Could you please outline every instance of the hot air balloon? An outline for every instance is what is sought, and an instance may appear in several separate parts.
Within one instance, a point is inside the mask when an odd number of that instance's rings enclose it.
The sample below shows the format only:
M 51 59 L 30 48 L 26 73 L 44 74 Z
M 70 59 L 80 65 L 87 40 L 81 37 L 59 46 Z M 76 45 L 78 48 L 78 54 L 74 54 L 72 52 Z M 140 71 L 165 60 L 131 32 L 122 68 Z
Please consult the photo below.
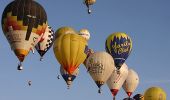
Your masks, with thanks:
M 144 100 L 144 96 L 141 94 L 136 94 L 134 97 L 133 95 L 133 99 L 136 100 Z
M 129 69 L 127 78 L 126 79 L 123 85 L 123 88 L 129 97 L 130 99 L 130 97 L 137 87 L 139 82 L 139 78 L 137 73 L 132 69 Z
M 107 85 L 109 88 L 113 96 L 113 100 L 115 100 L 115 97 L 122 86 L 128 75 L 128 68 L 126 64 L 124 63 L 120 69 L 120 73 L 118 74 L 115 69 L 115 72 L 114 70 L 110 77 L 107 81 Z
M 125 98 L 122 100 L 135 100 L 132 98 Z
M 40 62 L 42 60 L 44 55 L 51 47 L 55 38 L 54 34 L 55 36 L 53 29 L 49 26 L 48 26 L 45 31 L 45 32 L 41 38 L 41 39 L 35 47 L 38 52 L 40 55 Z
M 144 94 L 144 99 L 147 100 L 166 100 L 166 93 L 162 88 L 158 87 L 151 87 L 147 89 Z
M 82 29 L 79 31 L 79 35 L 83 36 L 87 41 L 90 39 L 90 32 L 86 29 Z
M 13 1 L 7 5 L 3 12 L 1 21 L 2 27 L 2 29 L 11 47 L 15 54 L 18 58 L 20 62 L 20 63 L 18 66 L 18 70 L 22 70 L 22 62 L 23 62 L 25 57 L 28 55 L 29 51 L 34 49 L 34 47 L 38 42 L 45 31 L 47 24 L 47 17 L 46 13 L 44 9 L 41 5 L 36 2 L 32 0 L 15 0 Z
M 84 4 L 87 6 L 88 10 L 88 14 L 92 13 L 91 12 L 90 7 L 90 5 L 92 5 L 97 1 L 95 0 L 84 0 Z
M 77 76 L 78 76 L 79 72 L 79 68 L 76 69 L 72 74 L 73 75 L 68 74 L 68 72 L 64 70 L 64 69 L 61 65 L 60 67 L 60 72 L 68 87 L 68 89 L 69 89 L 72 83 Z
M 86 63 L 89 56 L 94 53 L 93 49 L 88 49 L 86 53 L 87 56 L 83 63 L 86 67 Z M 87 70 L 88 70 L 88 69 L 87 68 Z
M 77 34 L 63 34 L 65 35 L 61 36 L 55 40 L 53 48 L 54 53 L 56 58 L 61 65 L 68 73 L 68 74 L 72 75 L 73 73 L 78 67 L 81 63 L 83 63 L 87 55 L 85 53 L 85 49 L 87 45 L 87 41 L 81 36 Z
M 119 70 L 120 69 L 122 65 L 128 57 L 131 52 L 132 48 L 132 41 L 130 37 L 125 33 L 120 32 L 116 32 L 116 33 L 111 34 L 107 39 L 105 43 L 105 48 L 108 53 L 111 54 L 115 62 L 116 68 Z
M 71 27 L 66 26 L 62 26 L 64 27 L 61 27 L 58 29 L 57 30 L 55 33 L 56 38 L 60 38 L 59 37 L 64 35 L 67 34 L 74 34 L 79 33 Z
M 95 82 L 99 89 L 99 91 L 97 92 L 101 93 L 101 87 L 108 79 L 114 70 L 115 67 L 113 58 L 107 53 L 105 52 L 96 52 L 94 53 L 88 57 L 86 64 L 86 68 L 89 69 L 89 72 L 92 78 Z
M 29 80 L 28 83 L 29 87 L 30 86 L 32 85 L 32 81 Z

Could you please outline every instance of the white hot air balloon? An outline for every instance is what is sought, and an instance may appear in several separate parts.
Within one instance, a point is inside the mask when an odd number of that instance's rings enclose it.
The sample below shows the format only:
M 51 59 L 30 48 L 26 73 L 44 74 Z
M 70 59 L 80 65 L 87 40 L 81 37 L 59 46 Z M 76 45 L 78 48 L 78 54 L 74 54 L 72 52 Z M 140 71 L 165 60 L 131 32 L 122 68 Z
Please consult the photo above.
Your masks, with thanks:
M 114 70 L 115 68 L 114 61 L 111 55 L 106 52 L 96 52 L 92 54 L 88 57 L 86 64 L 86 67 L 88 70 L 92 78 L 95 82 L 99 89 L 99 91 L 97 92 L 101 93 L 101 87 L 108 79 Z
M 133 69 L 129 69 L 128 74 L 128 76 L 123 85 L 123 88 L 129 97 L 130 97 L 137 87 L 139 83 L 139 79 L 138 75 Z
M 78 76 L 79 72 L 79 68 L 78 68 L 73 72 L 74 73 L 70 75 L 69 73 L 68 75 L 68 72 L 64 70 L 64 69 L 61 65 L 60 68 L 60 73 L 65 81 L 68 87 L 68 89 L 69 89 L 72 83 L 77 76 Z
M 87 40 L 91 39 L 90 38 L 90 32 L 86 29 L 82 29 L 79 31 L 79 35 L 80 35 L 86 39 Z
M 122 86 L 128 75 L 128 68 L 126 64 L 124 63 L 120 69 L 120 73 L 117 73 L 116 69 L 115 72 L 114 70 L 110 77 L 107 81 L 107 85 L 109 88 L 113 96 L 113 100 L 115 100 L 115 97 Z

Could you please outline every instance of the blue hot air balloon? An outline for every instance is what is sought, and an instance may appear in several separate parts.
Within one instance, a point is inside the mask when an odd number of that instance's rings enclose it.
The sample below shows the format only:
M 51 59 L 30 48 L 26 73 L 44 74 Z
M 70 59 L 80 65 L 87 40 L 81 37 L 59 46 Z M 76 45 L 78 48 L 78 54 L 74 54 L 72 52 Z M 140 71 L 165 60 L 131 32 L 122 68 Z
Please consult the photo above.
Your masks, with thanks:
M 108 53 L 112 56 L 115 62 L 116 68 L 119 70 L 125 61 L 128 57 L 131 52 L 132 48 L 132 41 L 130 37 L 125 33 L 119 32 L 118 32 L 111 34 L 106 40 L 105 44 L 105 48 Z

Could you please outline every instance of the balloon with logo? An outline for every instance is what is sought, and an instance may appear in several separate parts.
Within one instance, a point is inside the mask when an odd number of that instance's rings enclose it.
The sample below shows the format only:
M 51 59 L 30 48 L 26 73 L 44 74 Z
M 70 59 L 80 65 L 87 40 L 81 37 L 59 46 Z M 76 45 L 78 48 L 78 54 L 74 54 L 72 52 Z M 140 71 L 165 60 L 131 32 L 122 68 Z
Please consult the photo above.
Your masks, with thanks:
M 78 32 L 71 27 L 67 26 L 62 26 L 64 27 L 61 27 L 58 29 L 57 30 L 55 33 L 55 36 L 57 40 L 60 36 L 62 36 L 66 34 L 77 34 Z
M 134 97 L 133 95 L 133 99 L 136 100 L 144 100 L 144 96 L 141 94 L 136 94 Z
M 129 97 L 130 97 L 137 87 L 139 83 L 139 79 L 138 75 L 133 69 L 129 69 L 127 78 L 126 79 L 124 83 L 123 84 L 123 88 Z
M 77 76 L 78 76 L 79 72 L 79 68 L 76 69 L 72 74 L 73 75 L 68 74 L 68 72 L 64 70 L 64 69 L 61 65 L 60 68 L 60 73 L 65 81 L 68 87 L 68 89 L 69 89 L 72 83 Z
M 106 51 L 112 56 L 115 62 L 116 68 L 119 70 L 123 64 L 130 54 L 132 49 L 132 41 L 130 37 L 125 33 L 121 32 L 116 32 L 108 36 L 107 40 L 106 38 L 105 47 Z
M 113 72 L 107 81 L 107 85 L 109 88 L 113 96 L 113 100 L 115 100 L 115 98 L 118 92 L 122 86 L 128 75 L 128 68 L 126 64 L 124 63 L 120 69 L 120 73 L 119 74 L 115 71 L 117 70 L 113 71 Z
M 81 36 L 77 34 L 73 33 L 74 34 L 64 34 L 64 35 L 59 37 L 59 38 L 55 40 L 53 47 L 53 50 L 56 58 L 61 65 L 68 73 L 68 74 L 72 75 L 74 72 L 78 67 L 81 63 L 83 63 L 87 55 L 85 53 L 85 49 L 87 45 L 87 41 Z
M 18 66 L 18 70 L 23 70 L 22 63 L 23 62 L 25 57 L 29 54 L 29 51 L 34 49 L 35 46 L 38 42 L 45 31 L 45 30 L 47 26 L 47 17 L 46 13 L 44 9 L 40 4 L 33 0 L 15 0 L 13 1 L 7 5 L 3 12 L 1 22 L 2 29 L 11 47 L 18 59 L 19 59 L 20 63 Z
M 55 38 L 54 34 L 55 36 L 53 29 L 49 26 L 48 26 L 45 31 L 45 32 L 41 38 L 41 39 L 35 47 L 38 52 L 40 55 L 40 61 L 42 61 L 44 54 L 50 49 L 53 44 L 53 42 Z
M 166 100 L 166 93 L 162 88 L 158 87 L 151 87 L 147 89 L 144 94 L 144 99 L 147 100 Z
M 88 14 L 92 13 L 91 12 L 90 5 L 94 5 L 92 4 L 96 3 L 96 0 L 84 0 L 84 4 L 87 6 L 88 10 Z
M 79 31 L 79 35 L 83 36 L 87 41 L 90 39 L 90 32 L 86 29 L 82 29 Z
M 86 64 L 86 67 L 92 78 L 95 82 L 99 89 L 98 92 L 101 93 L 101 87 L 108 79 L 114 70 L 115 67 L 113 58 L 106 52 L 96 52 L 92 54 L 88 57 Z

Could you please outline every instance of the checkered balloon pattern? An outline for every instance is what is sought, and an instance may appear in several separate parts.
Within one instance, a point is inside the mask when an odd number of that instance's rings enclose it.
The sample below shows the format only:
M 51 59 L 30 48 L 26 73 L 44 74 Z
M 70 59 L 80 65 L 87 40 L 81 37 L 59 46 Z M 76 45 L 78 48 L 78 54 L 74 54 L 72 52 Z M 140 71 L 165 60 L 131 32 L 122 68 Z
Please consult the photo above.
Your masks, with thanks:
M 53 30 L 52 27 L 49 26 L 48 25 L 44 34 L 39 42 L 36 46 L 37 47 L 35 47 L 38 52 L 39 53 L 41 57 L 48 51 L 53 44 L 55 38 L 54 34 L 55 35 Z

